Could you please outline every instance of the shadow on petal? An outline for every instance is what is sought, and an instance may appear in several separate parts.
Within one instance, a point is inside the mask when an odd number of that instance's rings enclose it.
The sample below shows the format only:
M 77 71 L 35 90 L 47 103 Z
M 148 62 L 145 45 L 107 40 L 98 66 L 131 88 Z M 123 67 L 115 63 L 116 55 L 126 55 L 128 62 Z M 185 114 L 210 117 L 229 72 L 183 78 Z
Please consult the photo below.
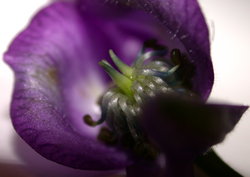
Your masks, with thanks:
M 162 96 L 162 95 L 153 100 L 145 106 L 145 111 L 142 118 L 145 129 L 156 143 L 162 148 L 164 152 L 169 152 L 175 155 L 179 154 L 182 159 L 183 157 L 181 153 L 187 153 L 191 155 L 197 155 L 206 151 L 209 147 L 222 141 L 225 137 L 234 127 L 248 107 L 246 106 L 214 104 L 206 104 L 202 102 L 170 95 Z
M 142 123 L 146 131 L 154 143 L 160 147 L 165 154 L 166 158 L 166 172 L 170 171 L 169 175 L 177 176 L 183 171 L 188 170 L 182 176 L 185 174 L 191 174 L 186 176 L 192 176 L 191 170 L 194 159 L 205 152 L 213 145 L 221 142 L 230 131 L 232 131 L 244 112 L 247 110 L 248 106 L 213 104 L 208 104 L 195 100 L 187 98 L 179 97 L 172 95 L 161 95 L 148 103 L 144 108 L 145 111 L 142 116 Z
M 35 175 L 29 170 L 29 169 L 24 166 L 20 165 L 5 163 L 0 163 L 0 176 L 3 177 L 39 177 Z
M 25 165 L 24 167 L 31 173 L 38 177 L 53 177 L 57 176 L 64 177 L 81 177 L 85 176 L 90 177 L 101 177 L 99 176 L 106 177 L 113 176 L 122 172 L 120 171 L 104 171 L 106 172 L 100 171 L 95 171 L 79 170 L 58 164 L 52 161 L 46 159 L 37 153 L 29 146 L 19 137 L 16 135 L 13 139 L 13 145 L 15 149 L 15 151 L 18 157 L 22 160 Z M 24 176 L 19 176 L 22 177 Z

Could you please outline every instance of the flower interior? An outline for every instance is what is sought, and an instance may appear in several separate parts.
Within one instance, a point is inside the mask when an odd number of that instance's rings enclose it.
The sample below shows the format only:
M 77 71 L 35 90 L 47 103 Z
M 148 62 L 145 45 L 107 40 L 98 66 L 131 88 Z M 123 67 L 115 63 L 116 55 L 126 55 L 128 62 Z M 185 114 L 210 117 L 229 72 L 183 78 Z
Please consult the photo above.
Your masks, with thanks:
M 165 59 L 168 52 L 165 46 L 157 44 L 156 40 L 150 40 L 145 42 L 141 50 L 131 66 L 125 64 L 111 49 L 109 52 L 111 59 L 119 70 L 117 70 L 105 60 L 100 61 L 99 63 L 111 78 L 114 84 L 103 95 L 101 99 L 101 107 L 102 113 L 101 118 L 97 121 L 93 121 L 89 115 L 84 116 L 84 120 L 88 125 L 93 126 L 99 125 L 105 121 L 108 124 L 109 128 L 102 128 L 98 138 L 108 144 L 118 144 L 132 149 L 134 153 L 147 159 L 155 159 L 158 153 L 157 148 L 148 140 L 147 136 L 139 125 L 139 119 L 143 104 L 149 99 L 154 97 L 159 94 L 173 93 L 178 93 L 191 94 L 191 92 L 184 88 L 182 82 L 178 79 L 177 72 L 180 67 L 181 61 L 183 57 L 179 49 L 173 49 L 170 55 L 170 59 Z
M 120 170 L 126 168 L 128 176 L 158 176 L 162 171 L 157 168 L 158 164 L 153 161 L 161 152 L 166 161 L 163 170 L 167 172 L 166 176 L 187 176 L 186 171 L 192 170 L 190 163 L 213 145 L 222 141 L 225 137 L 234 127 L 248 107 L 240 105 L 212 104 L 205 104 L 212 88 L 214 79 L 213 68 L 210 53 L 209 35 L 207 26 L 198 3 L 194 0 L 175 1 L 151 0 L 130 1 L 126 3 L 122 0 L 103 1 L 95 0 L 77 0 L 75 1 L 57 1 L 42 9 L 32 20 L 25 30 L 15 38 L 4 55 L 4 59 L 14 71 L 15 82 L 10 110 L 10 114 L 13 125 L 19 136 L 37 152 L 44 157 L 57 163 L 77 169 L 88 170 Z M 107 60 L 100 61 L 101 67 L 96 64 L 104 55 Z M 117 54 L 110 50 L 110 57 L 106 55 L 111 47 Z M 149 38 L 154 38 L 160 41 L 148 40 Z M 83 124 L 82 115 L 85 115 Z

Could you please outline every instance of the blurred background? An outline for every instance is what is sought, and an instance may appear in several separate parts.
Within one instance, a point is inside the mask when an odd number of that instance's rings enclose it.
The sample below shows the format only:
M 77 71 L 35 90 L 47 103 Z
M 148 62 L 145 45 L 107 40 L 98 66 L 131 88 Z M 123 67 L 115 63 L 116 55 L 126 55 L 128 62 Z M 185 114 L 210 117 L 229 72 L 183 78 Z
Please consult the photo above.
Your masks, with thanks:
M 250 19 L 250 0 L 199 0 L 210 29 L 210 36 L 212 51 L 212 56 L 215 73 L 215 84 L 211 95 L 208 101 L 250 105 Z M 0 177 L 58 177 L 78 177 L 82 176 L 89 177 L 100 176 L 101 172 L 89 172 L 68 168 L 47 160 L 42 157 L 35 152 L 18 137 L 13 129 L 9 116 L 9 107 L 13 84 L 13 74 L 9 67 L 4 63 L 1 56 L 0 65 Z M 48 4 L 48 0 L 10 0 L 6 1 L 0 1 L 0 55 L 2 56 L 13 38 L 27 25 L 33 14 L 43 7 Z M 231 134 L 228 135 L 223 143 L 216 145 L 215 149 L 222 159 L 229 164 L 233 168 L 244 176 L 250 176 L 250 111 L 247 111 Z M 8 172 L 8 176 L 2 176 Z M 112 174 L 111 171 L 106 173 Z

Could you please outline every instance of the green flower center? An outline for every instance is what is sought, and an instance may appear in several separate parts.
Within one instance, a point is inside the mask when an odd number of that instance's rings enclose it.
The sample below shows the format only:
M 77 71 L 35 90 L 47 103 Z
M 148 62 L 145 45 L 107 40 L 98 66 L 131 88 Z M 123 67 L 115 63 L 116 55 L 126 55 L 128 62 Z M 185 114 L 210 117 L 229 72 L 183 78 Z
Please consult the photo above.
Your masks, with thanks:
M 147 100 L 152 98 L 159 94 L 163 94 L 176 91 L 178 89 L 183 91 L 183 88 L 177 85 L 181 85 L 175 75 L 176 71 L 179 69 L 180 51 L 176 49 L 172 50 L 170 60 L 167 60 L 165 56 L 167 52 L 166 48 L 157 44 L 153 41 L 154 46 L 150 46 L 150 51 L 148 46 L 144 46 L 132 65 L 130 66 L 121 61 L 111 49 L 109 52 L 111 59 L 120 71 L 118 71 L 111 66 L 106 60 L 103 60 L 99 63 L 113 80 L 114 86 L 107 90 L 103 95 L 101 101 L 101 106 L 102 114 L 101 119 L 95 122 L 90 116 L 85 116 L 84 119 L 88 125 L 95 126 L 104 122 L 105 120 L 109 127 L 110 128 L 103 128 L 100 133 L 99 138 L 100 139 L 109 144 L 121 144 L 126 147 L 132 148 L 135 153 L 150 159 L 155 158 L 157 151 L 148 140 L 146 135 L 139 125 L 139 118 L 142 110 L 142 106 Z

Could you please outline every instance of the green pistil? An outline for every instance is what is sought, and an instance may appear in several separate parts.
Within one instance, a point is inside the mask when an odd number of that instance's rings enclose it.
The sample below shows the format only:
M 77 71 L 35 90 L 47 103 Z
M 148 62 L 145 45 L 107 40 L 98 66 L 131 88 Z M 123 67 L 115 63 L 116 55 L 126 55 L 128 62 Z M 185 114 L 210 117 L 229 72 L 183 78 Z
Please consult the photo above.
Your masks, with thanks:
M 100 61 L 99 63 L 109 75 L 117 86 L 127 95 L 130 96 L 134 95 L 132 93 L 131 87 L 132 85 L 132 80 L 131 80 L 127 77 L 116 70 L 105 60 Z
M 109 50 L 109 53 L 111 58 L 115 64 L 123 74 L 129 78 L 131 78 L 133 70 L 133 69 L 119 59 L 115 53 L 114 54 L 113 50 Z

